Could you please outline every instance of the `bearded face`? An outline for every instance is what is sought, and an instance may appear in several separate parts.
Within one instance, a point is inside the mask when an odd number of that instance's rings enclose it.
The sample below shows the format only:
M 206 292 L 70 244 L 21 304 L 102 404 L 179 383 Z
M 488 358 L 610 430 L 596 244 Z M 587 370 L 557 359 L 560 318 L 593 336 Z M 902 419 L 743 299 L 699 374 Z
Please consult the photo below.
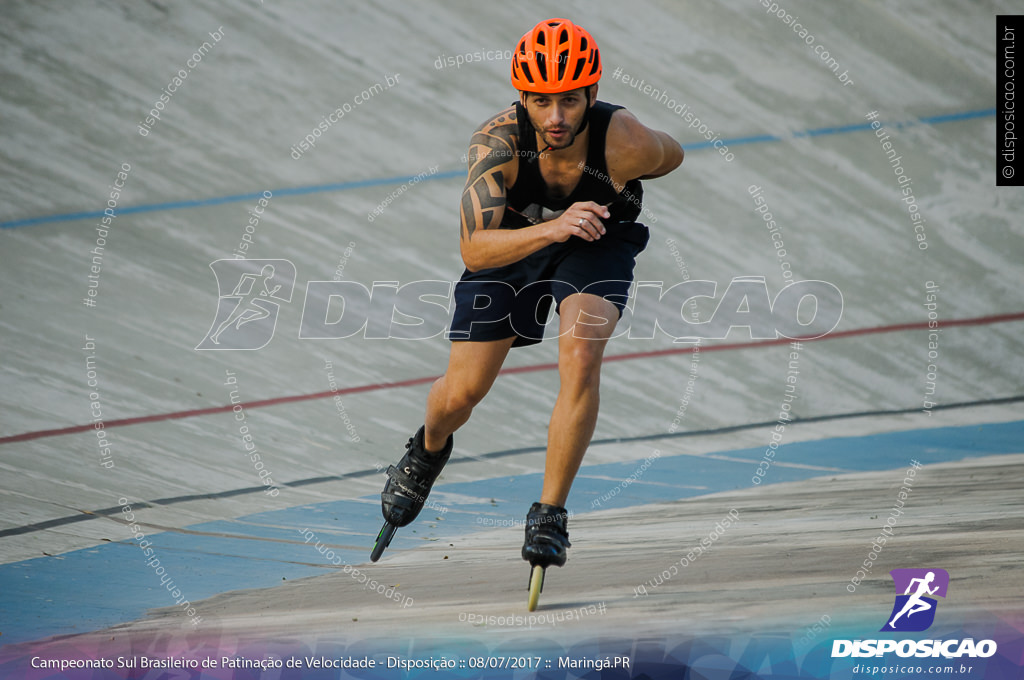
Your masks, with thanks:
M 591 88 L 581 88 L 563 93 L 550 94 L 542 93 L 521 93 L 521 102 L 526 109 L 531 123 L 545 145 L 555 150 L 567 148 L 572 145 L 582 128 L 586 112 L 592 101 L 596 101 L 596 85 Z M 588 99 L 588 89 L 594 90 Z

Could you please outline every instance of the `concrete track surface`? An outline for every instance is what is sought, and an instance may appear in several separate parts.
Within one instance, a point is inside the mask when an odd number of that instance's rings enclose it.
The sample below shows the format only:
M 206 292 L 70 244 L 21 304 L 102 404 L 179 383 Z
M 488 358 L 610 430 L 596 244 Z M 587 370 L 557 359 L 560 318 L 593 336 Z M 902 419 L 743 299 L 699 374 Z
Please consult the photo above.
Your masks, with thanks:
M 0 24 L 0 345 L 0 677 L 160 677 L 161 669 L 38 667 L 45 661 L 132 658 L 217 660 L 175 677 L 860 677 L 859 662 L 888 667 L 876 677 L 1019 677 L 1024 663 L 1024 418 L 1023 192 L 995 185 L 996 16 L 1018 12 L 1018 3 L 899 0 L 860 2 L 712 2 L 413 3 L 108 1 L 59 5 L 9 1 Z M 380 524 L 381 475 L 422 420 L 425 393 L 447 360 L 445 287 L 461 273 L 457 219 L 466 145 L 475 125 L 513 100 L 506 50 L 538 19 L 565 15 L 589 29 L 601 47 L 604 69 L 599 95 L 678 138 L 688 152 L 678 172 L 644 184 L 650 242 L 635 271 L 646 315 L 628 313 L 608 348 L 597 432 L 569 501 L 572 547 L 566 568 L 550 570 L 539 610 L 525 612 L 527 568 L 518 555 L 525 510 L 539 493 L 548 418 L 558 387 L 555 342 L 513 352 L 494 388 L 456 438 L 455 452 L 424 513 L 373 566 L 367 555 Z M 695 345 L 639 323 L 656 313 L 670 331 L 692 312 L 649 293 L 689 279 L 715 281 L 717 297 L 695 307 L 706 322 L 728 289 L 752 278 L 773 299 L 793 281 L 825 281 L 843 296 L 801 306 L 797 321 L 747 299 L 754 331 L 835 314 L 837 328 L 813 341 L 768 340 L 744 325 Z M 373 302 L 352 298 L 345 315 L 367 314 L 388 292 L 380 282 L 431 282 L 443 294 L 415 304 L 429 339 L 378 338 L 375 324 L 338 340 L 300 337 L 329 300 L 320 281 L 376 287 Z M 225 338 L 260 349 L 211 349 L 206 337 L 241 270 L 223 262 L 241 251 L 255 274 L 269 260 L 283 288 L 268 306 L 277 323 Z M 891 569 L 945 569 L 951 582 L 926 631 L 879 633 L 896 597 Z M 998 643 L 991 657 L 831 657 L 836 640 L 970 638 Z M 381 659 L 374 670 L 317 667 L 317 657 Z M 455 659 L 456 668 L 404 669 L 399 661 Z M 289 668 L 246 669 L 234 660 L 298 660 Z M 518 655 L 541 659 L 522 668 L 493 668 Z

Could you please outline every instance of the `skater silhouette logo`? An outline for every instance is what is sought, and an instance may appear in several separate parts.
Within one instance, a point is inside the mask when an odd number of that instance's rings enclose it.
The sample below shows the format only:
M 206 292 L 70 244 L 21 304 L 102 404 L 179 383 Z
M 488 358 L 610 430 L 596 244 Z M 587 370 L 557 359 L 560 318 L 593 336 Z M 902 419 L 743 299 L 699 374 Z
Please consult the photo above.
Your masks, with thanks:
M 921 568 L 917 569 L 895 569 L 890 572 L 895 584 L 896 594 L 894 606 L 882 631 L 918 632 L 926 630 L 932 625 L 936 613 L 937 601 L 934 596 L 945 598 L 949 582 L 949 573 L 943 569 L 937 568 Z
M 257 350 L 267 345 L 275 332 L 280 305 L 291 301 L 297 270 L 292 262 L 282 259 L 249 260 L 237 259 L 223 259 L 212 262 L 210 266 L 217 280 L 219 295 L 215 318 L 207 335 L 195 349 L 200 350 Z

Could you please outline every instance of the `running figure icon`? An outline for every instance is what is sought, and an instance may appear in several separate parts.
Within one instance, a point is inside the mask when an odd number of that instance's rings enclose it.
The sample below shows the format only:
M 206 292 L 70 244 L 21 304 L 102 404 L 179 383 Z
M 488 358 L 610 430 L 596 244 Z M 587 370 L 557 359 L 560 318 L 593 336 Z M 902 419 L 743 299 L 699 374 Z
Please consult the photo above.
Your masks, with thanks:
M 938 584 L 933 588 L 929 588 L 929 584 L 933 582 L 935 578 L 935 573 L 930 570 L 924 578 L 916 578 L 911 580 L 904 594 L 910 596 L 901 610 L 888 624 L 891 627 L 895 627 L 895 623 L 899 618 L 905 614 L 908 618 L 915 613 L 928 610 L 932 608 L 932 604 L 921 599 L 924 594 L 933 595 L 939 588 Z M 915 583 L 918 584 L 916 592 L 911 595 L 910 592 Z
M 276 307 L 268 309 L 261 298 L 271 298 L 283 287 L 279 283 L 271 290 L 270 281 L 274 276 L 275 270 L 272 264 L 263 265 L 259 275 L 246 273 L 242 275 L 231 295 L 238 297 L 238 304 L 228 317 L 210 338 L 213 343 L 219 345 L 219 337 L 222 332 L 233 325 L 236 330 L 240 330 L 242 325 L 269 317 Z M 259 290 L 259 284 L 262 284 L 262 290 Z
M 195 350 L 257 350 L 267 345 L 273 337 L 281 307 L 291 301 L 297 272 L 293 263 L 285 259 L 246 260 L 233 258 L 216 260 L 209 265 L 216 278 L 218 294 L 216 312 L 207 334 Z
M 925 568 L 903 568 L 890 571 L 895 587 L 895 599 L 886 623 L 881 631 L 917 632 L 926 630 L 933 624 L 938 607 L 938 598 L 946 598 L 950 580 L 948 572 L 944 569 L 935 567 Z

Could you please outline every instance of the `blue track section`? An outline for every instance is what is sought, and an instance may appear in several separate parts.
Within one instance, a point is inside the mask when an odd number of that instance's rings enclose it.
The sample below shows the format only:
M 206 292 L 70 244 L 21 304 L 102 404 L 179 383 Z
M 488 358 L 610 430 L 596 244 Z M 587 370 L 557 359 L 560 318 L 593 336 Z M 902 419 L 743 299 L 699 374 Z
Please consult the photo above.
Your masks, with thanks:
M 263 192 L 252 192 L 218 197 L 148 204 L 118 208 L 117 215 L 124 215 L 214 206 L 232 203 L 253 201 L 261 197 Z M 400 184 L 412 181 L 416 176 L 395 176 L 346 182 L 273 189 L 274 196 L 293 196 Z M 916 125 L 932 125 L 995 116 L 996 108 L 990 108 L 923 117 L 907 121 L 885 122 L 886 127 L 899 128 Z M 10 229 L 46 223 L 99 219 L 104 216 L 103 211 L 83 211 L 72 213 L 46 215 L 0 222 L 0 229 Z M 866 131 L 871 129 L 869 122 L 839 126 L 831 126 L 793 132 L 792 138 L 816 137 Z M 778 143 L 787 138 L 771 135 L 757 135 L 716 140 L 729 147 L 762 143 Z M 421 181 L 444 180 L 465 176 L 465 169 L 443 171 L 420 179 Z M 714 148 L 714 141 L 683 145 L 686 152 Z
M 346 564 L 367 564 L 370 547 L 382 521 L 377 495 L 351 500 L 309 505 L 191 526 L 184 532 L 165 532 L 146 537 L 168 578 L 191 603 L 230 590 L 274 587 L 282 582 L 338 570 L 314 548 L 317 541 L 330 547 Z M 151 608 L 178 606 L 136 542 L 129 539 L 64 554 L 0 565 L 0 640 L 6 644 L 95 630 L 142 617 Z M 843 473 L 906 468 L 914 458 L 925 465 L 990 455 L 1022 452 L 1024 421 L 877 434 L 784 444 L 778 450 L 775 461 L 838 469 L 832 472 L 773 464 L 764 478 L 764 485 Z M 705 456 L 658 455 L 644 472 L 639 471 L 644 459 L 582 467 L 573 489 L 569 508 L 575 513 L 674 501 L 724 491 L 749 488 L 764 448 L 725 451 Z M 389 550 L 411 549 L 432 541 L 519 522 L 541 488 L 541 473 L 435 486 L 430 500 L 438 507 L 426 507 L 414 524 L 399 531 Z M 509 544 L 510 557 L 518 557 L 519 544 Z M 313 532 L 316 538 L 305 544 L 303 529 Z M 655 456 L 657 442 L 651 442 L 651 456 Z

